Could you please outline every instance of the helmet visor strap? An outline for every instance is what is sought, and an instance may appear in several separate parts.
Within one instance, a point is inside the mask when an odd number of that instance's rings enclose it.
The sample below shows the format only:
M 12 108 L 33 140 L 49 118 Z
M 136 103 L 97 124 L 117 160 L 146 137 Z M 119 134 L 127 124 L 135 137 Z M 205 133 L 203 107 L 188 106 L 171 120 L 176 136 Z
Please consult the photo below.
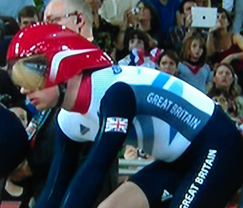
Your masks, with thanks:
M 67 83 L 62 83 L 64 84 L 60 84 L 58 85 L 59 95 L 58 101 L 55 107 L 61 107 L 62 104 L 64 100 L 65 95 L 67 86 Z

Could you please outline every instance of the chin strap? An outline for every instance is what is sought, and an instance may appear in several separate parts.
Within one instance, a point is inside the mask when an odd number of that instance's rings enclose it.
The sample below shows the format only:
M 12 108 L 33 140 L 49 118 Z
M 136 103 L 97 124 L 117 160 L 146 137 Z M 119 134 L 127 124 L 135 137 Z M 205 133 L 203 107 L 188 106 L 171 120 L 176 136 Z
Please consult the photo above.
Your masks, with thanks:
M 60 107 L 62 104 L 64 100 L 65 92 L 66 94 L 67 83 L 62 83 L 64 84 L 60 84 L 58 85 L 59 95 L 58 101 L 55 107 Z

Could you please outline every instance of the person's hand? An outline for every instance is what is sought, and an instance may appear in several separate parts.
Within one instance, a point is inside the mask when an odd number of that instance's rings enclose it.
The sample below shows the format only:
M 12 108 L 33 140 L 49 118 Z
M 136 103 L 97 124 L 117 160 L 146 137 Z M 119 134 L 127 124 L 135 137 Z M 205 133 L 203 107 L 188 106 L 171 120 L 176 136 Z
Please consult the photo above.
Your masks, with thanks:
M 186 16 L 185 19 L 185 23 L 184 23 L 186 27 L 190 27 L 192 23 L 192 14 L 190 14 Z
M 188 27 L 187 31 L 186 32 L 185 36 L 182 41 L 184 43 L 187 39 L 188 38 L 192 36 L 194 32 L 195 33 L 196 32 L 196 28 L 192 27 Z
M 235 55 L 231 54 L 227 56 L 219 63 L 223 63 L 230 64 L 234 58 L 234 56 Z
M 130 8 L 126 10 L 124 14 L 124 19 L 128 20 L 127 21 L 127 22 L 128 27 L 130 25 L 134 27 L 139 27 L 137 26 L 139 22 L 138 19 L 139 21 L 138 17 L 138 13 L 134 13 L 133 11 L 135 10 L 132 8 Z
M 146 34 L 149 40 L 149 47 L 152 49 L 156 48 L 158 45 L 158 41 L 150 36 L 147 32 Z
M 124 12 L 123 19 L 124 20 L 120 22 L 119 27 L 119 28 L 121 32 L 125 32 L 128 26 L 128 16 L 132 15 L 130 14 L 131 12 L 131 8 L 130 8 L 128 9 Z
M 215 25 L 216 26 L 211 27 L 209 30 L 210 33 L 214 32 L 221 28 L 221 24 L 218 20 Z
M 186 18 L 184 13 L 179 13 L 178 15 L 177 22 L 177 26 L 184 26 L 185 24 L 185 20 Z
M 124 158 L 127 159 L 137 159 L 138 158 L 137 153 L 137 149 L 134 147 L 130 145 L 126 145 L 124 154 Z

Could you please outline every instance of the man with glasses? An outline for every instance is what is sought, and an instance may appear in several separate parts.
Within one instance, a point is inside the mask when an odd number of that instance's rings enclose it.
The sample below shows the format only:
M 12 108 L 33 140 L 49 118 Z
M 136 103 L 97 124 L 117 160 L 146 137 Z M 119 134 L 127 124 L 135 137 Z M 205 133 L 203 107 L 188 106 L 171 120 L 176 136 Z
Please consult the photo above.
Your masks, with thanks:
M 93 35 L 92 30 L 93 18 L 91 9 L 87 3 L 83 0 L 51 0 L 47 6 L 44 12 L 44 21 L 55 24 L 58 24 L 63 25 L 84 37 L 90 41 L 93 41 Z

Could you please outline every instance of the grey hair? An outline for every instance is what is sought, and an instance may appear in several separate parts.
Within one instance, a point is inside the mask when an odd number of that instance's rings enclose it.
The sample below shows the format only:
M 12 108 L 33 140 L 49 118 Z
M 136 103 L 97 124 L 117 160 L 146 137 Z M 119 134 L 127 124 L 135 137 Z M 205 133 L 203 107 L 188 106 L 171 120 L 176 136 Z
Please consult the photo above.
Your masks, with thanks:
M 93 17 L 92 10 L 91 6 L 88 3 L 87 4 L 85 0 L 63 0 L 65 4 L 65 6 L 67 13 L 76 11 L 81 12 L 84 14 L 89 24 L 92 25 L 93 23 Z

